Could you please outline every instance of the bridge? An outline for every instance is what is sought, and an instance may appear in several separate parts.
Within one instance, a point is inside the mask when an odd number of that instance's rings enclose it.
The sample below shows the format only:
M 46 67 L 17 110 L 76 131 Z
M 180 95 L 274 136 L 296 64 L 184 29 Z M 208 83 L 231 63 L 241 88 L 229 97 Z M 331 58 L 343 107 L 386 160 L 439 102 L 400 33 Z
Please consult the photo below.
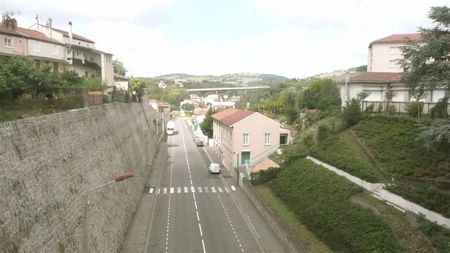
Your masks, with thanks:
M 187 89 L 187 92 L 200 92 L 217 91 L 231 91 L 250 90 L 257 90 L 270 89 L 270 86 L 249 86 L 247 87 L 227 87 L 205 88 L 191 89 Z

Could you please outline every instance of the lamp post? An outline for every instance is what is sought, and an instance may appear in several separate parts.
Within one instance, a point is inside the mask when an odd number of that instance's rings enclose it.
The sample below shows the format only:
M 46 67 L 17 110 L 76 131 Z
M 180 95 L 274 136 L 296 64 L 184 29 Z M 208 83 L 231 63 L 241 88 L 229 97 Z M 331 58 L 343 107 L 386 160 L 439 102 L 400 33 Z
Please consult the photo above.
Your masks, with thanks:
M 128 172 L 119 175 L 114 178 L 114 180 L 108 182 L 97 186 L 92 188 L 88 190 L 84 193 L 84 210 L 83 231 L 83 243 L 84 253 L 88 253 L 89 252 L 88 247 L 88 237 L 87 220 L 87 216 L 88 196 L 89 192 L 93 191 L 106 186 L 113 183 L 122 181 L 127 179 L 133 177 L 133 173 L 132 172 Z

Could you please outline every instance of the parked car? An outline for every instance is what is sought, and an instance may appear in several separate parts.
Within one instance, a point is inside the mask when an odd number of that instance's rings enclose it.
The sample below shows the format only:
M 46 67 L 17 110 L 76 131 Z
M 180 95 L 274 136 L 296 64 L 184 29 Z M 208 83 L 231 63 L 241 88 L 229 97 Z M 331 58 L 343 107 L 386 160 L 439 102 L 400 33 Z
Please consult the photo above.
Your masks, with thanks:
M 216 163 L 212 163 L 210 164 L 208 169 L 211 174 L 215 173 L 218 174 L 219 174 L 221 169 L 220 170 L 220 165 Z
M 204 146 L 204 143 L 202 139 L 201 138 L 197 138 L 195 141 L 197 147 L 201 147 Z

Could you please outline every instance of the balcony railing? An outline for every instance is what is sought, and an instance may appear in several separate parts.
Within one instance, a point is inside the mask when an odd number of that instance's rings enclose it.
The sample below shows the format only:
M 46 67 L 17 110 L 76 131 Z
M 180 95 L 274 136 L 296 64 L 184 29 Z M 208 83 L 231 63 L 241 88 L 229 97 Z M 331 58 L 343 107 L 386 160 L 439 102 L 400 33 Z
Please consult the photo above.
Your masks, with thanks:
M 101 66 L 97 64 L 97 63 L 93 61 L 80 59 L 76 58 L 72 58 L 72 61 L 73 65 L 84 66 L 89 67 L 95 69 L 99 71 L 101 70 Z

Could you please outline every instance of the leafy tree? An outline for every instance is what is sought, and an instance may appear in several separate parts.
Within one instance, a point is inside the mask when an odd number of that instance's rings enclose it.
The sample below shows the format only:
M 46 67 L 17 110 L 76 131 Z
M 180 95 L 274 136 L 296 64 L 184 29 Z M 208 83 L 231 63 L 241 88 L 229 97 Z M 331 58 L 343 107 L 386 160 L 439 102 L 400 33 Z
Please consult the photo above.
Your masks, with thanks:
M 124 64 L 120 61 L 118 59 L 114 59 L 116 60 L 113 60 L 113 67 L 114 73 L 119 74 L 117 75 L 125 76 L 127 71 L 127 69 L 125 69 Z
M 135 96 L 139 99 L 139 102 L 142 102 L 142 96 L 144 95 L 146 86 L 147 86 L 145 81 L 141 79 L 137 78 L 132 78 L 130 81 L 130 87 Z
M 403 51 L 404 55 L 404 59 L 401 65 L 407 70 L 401 78 L 413 92 L 418 94 L 417 98 L 424 94 L 427 90 L 431 90 L 441 86 L 446 92 L 445 96 L 442 100 L 448 102 L 450 90 L 450 68 L 449 64 L 450 60 L 450 8 L 444 6 L 442 7 L 432 7 L 429 13 L 428 17 L 433 20 L 435 26 L 431 28 L 419 28 L 425 44 L 423 45 L 411 43 L 404 47 Z
M 195 107 L 194 105 L 189 103 L 186 103 L 182 105 L 181 108 L 185 111 L 193 111 Z
M 421 45 L 410 43 L 403 49 L 404 55 L 404 59 L 402 62 L 403 67 L 408 70 L 402 77 L 403 81 L 408 85 L 414 93 L 418 93 L 417 97 L 423 95 L 427 90 L 431 90 L 441 86 L 445 91 L 445 95 L 440 101 L 433 111 L 433 116 L 447 117 L 447 111 L 448 103 L 450 92 L 450 8 L 446 6 L 440 7 L 432 7 L 428 16 L 433 22 L 435 26 L 431 28 L 419 28 L 425 44 Z M 438 122 L 429 127 L 424 127 L 420 137 L 424 142 L 426 147 L 430 148 L 434 145 L 439 146 L 448 139 L 450 131 L 450 119 Z
M 205 118 L 201 124 L 200 123 L 200 127 L 203 133 L 207 135 L 210 138 L 214 137 L 213 136 L 213 120 L 212 116 L 214 112 L 212 109 L 209 109 Z
M 313 109 L 318 109 L 324 111 L 330 108 L 338 108 L 341 103 L 340 92 L 338 84 L 334 81 L 330 79 L 318 79 L 311 82 L 308 87 L 299 98 L 299 103 L 302 108 Z

